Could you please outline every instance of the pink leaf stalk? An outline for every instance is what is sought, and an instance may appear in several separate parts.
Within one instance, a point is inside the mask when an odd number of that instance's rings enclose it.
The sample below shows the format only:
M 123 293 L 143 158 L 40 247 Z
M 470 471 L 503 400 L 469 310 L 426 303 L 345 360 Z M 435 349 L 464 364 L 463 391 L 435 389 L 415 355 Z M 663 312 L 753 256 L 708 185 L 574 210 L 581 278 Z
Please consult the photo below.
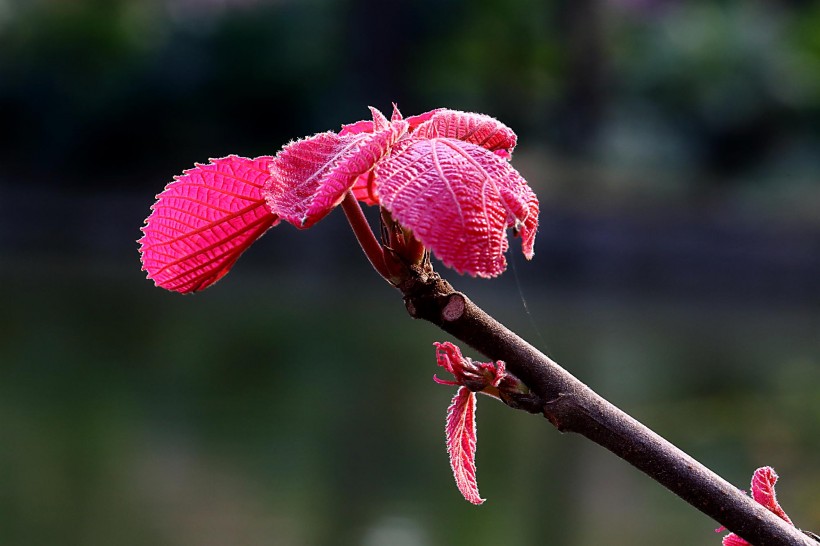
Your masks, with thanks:
M 208 287 L 225 275 L 244 251 L 269 228 L 278 222 L 278 217 L 266 207 L 262 189 L 270 176 L 269 167 L 272 158 L 268 156 L 251 159 L 233 156 L 212 160 L 207 164 L 199 164 L 171 182 L 159 196 L 142 230 L 144 235 L 139 239 L 143 268 L 158 286 L 183 293 L 189 293 Z
M 778 479 L 778 475 L 773 468 L 766 466 L 757 469 L 754 473 L 751 482 L 751 489 L 754 500 L 788 523 L 793 526 L 794 524 L 776 500 L 775 485 Z M 748 542 L 734 533 L 730 533 L 723 538 L 722 542 L 723 546 L 751 546 Z M 716 530 L 719 532 L 726 530 L 722 527 Z
M 480 497 L 477 484 L 475 460 L 476 444 L 476 428 L 475 421 L 476 399 L 475 393 L 462 386 L 458 390 L 448 409 L 446 423 L 447 450 L 449 455 L 450 463 L 455 479 L 458 488 L 466 500 L 476 505 L 482 504 L 485 500 Z
M 342 202 L 349 190 L 358 201 L 385 208 L 399 225 L 446 264 L 461 273 L 482 277 L 494 277 L 506 269 L 507 229 L 522 237 L 522 251 L 529 260 L 533 255 L 539 208 L 538 200 L 519 173 L 507 162 L 516 144 L 516 135 L 506 126 L 489 116 L 444 109 L 434 110 L 404 119 L 395 104 L 391 119 L 371 107 L 372 119 L 344 125 L 338 133 L 330 131 L 287 144 L 275 157 L 265 156 L 254 159 L 229 156 L 184 172 L 159 195 L 140 240 L 143 268 L 159 287 L 186 293 L 206 288 L 226 274 L 239 257 L 267 229 L 284 220 L 302 229 L 312 226 Z

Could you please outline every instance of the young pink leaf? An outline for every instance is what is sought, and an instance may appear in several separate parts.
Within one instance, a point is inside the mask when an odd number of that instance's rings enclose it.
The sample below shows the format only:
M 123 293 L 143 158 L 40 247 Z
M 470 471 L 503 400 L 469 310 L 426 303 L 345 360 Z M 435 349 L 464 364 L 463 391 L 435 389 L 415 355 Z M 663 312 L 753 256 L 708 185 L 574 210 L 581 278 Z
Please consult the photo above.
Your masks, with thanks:
M 212 159 L 209 164 L 199 164 L 174 179 L 157 198 L 139 241 L 143 269 L 158 286 L 183 293 L 189 293 L 206 288 L 225 275 L 244 251 L 269 228 L 278 222 L 278 217 L 267 208 L 261 191 L 269 176 L 270 155 L 249 159 L 233 155 L 220 159 Z
M 434 382 L 445 385 L 458 385 L 465 386 L 475 392 L 482 391 L 489 387 L 497 387 L 508 376 L 505 363 L 502 361 L 482 363 L 463 356 L 459 347 L 449 342 L 434 342 L 437 364 L 454 376 L 454 381 L 440 379 L 434 375 Z
M 406 118 L 407 124 L 408 122 L 410 132 L 414 132 L 418 127 L 438 113 L 446 109 L 442 108 L 438 108 L 424 113 Z
M 373 131 L 376 132 L 381 131 L 385 129 L 390 126 L 390 121 L 377 109 L 371 106 L 369 109 L 371 111 L 371 115 L 373 119 Z
M 279 152 L 272 162 L 271 179 L 265 190 L 268 206 L 283 219 L 300 228 L 308 228 L 321 219 L 340 203 L 346 192 L 386 154 L 390 148 L 407 129 L 406 122 L 389 124 L 385 129 L 372 133 L 352 133 L 341 135 L 331 132 L 323 133 L 289 144 Z
M 372 171 L 359 176 L 351 189 L 356 199 L 363 202 L 368 205 L 379 205 L 377 190 L 373 185 Z M 377 109 L 373 114 L 374 120 L 364 120 L 352 124 L 344 125 L 339 135 L 342 136 L 349 134 L 372 133 L 376 125 L 376 121 L 380 113 Z M 427 121 L 434 115 L 444 109 L 437 109 L 415 116 L 411 116 L 404 120 L 408 126 L 408 132 L 412 132 L 420 125 Z M 394 110 L 391 119 L 392 122 L 398 122 L 404 119 L 395 103 L 393 105 Z
M 390 123 L 384 115 L 377 109 L 371 106 L 369 109 L 370 110 L 372 119 L 359 121 L 351 124 L 343 124 L 339 135 L 342 136 L 352 134 L 373 133 L 385 129 Z
M 341 131 L 339 132 L 339 136 L 345 136 L 351 134 L 371 133 L 374 132 L 374 120 L 362 120 L 354 123 L 342 125 Z
M 776 500 L 775 485 L 779 477 L 772 467 L 767 466 L 759 468 L 754 472 L 751 482 L 752 496 L 756 502 L 760 504 L 791 525 L 795 525 Z M 723 538 L 722 542 L 723 546 L 751 546 L 748 542 L 734 533 L 730 533 Z M 726 530 L 722 527 L 716 530 L 719 532 Z
M 458 379 L 462 369 L 466 360 L 462 354 L 460 348 L 456 345 L 450 342 L 434 342 L 434 346 L 436 351 L 436 359 L 437 365 L 443 368 Z
M 342 125 L 342 129 L 339 134 L 342 136 L 349 134 L 371 133 L 384 127 L 379 118 L 384 118 L 383 114 L 375 108 L 370 107 L 373 116 L 373 120 L 364 120 L 349 124 Z M 405 120 L 404 119 L 396 104 L 394 102 L 392 115 L 390 121 L 393 122 L 404 120 L 408 123 L 408 131 L 412 132 L 420 125 L 431 118 L 435 114 L 444 109 L 437 109 L 418 115 L 409 117 Z
M 372 170 L 357 177 L 351 189 L 356 199 L 370 205 L 378 205 L 378 199 L 372 184 Z M 340 137 L 353 134 L 370 133 L 374 131 L 374 120 L 363 120 L 352 124 L 343 125 L 342 130 L 338 133 Z
M 522 250 L 527 258 L 532 258 L 538 213 L 538 201 L 526 182 L 508 162 L 478 145 L 450 138 L 412 139 L 401 141 L 376 168 L 376 187 L 381 203 L 401 225 L 407 228 L 446 265 L 460 272 L 483 277 L 494 277 L 504 271 L 506 264 L 504 253 L 508 247 L 505 228 L 514 228 L 522 238 Z
M 417 127 L 414 133 L 415 138 L 434 138 L 439 137 L 452 138 L 478 145 L 488 150 L 501 152 L 501 156 L 508 159 L 512 153 L 517 141 L 517 136 L 511 129 L 496 119 L 486 115 L 444 109 L 436 111 L 428 120 Z
M 777 501 L 775 491 L 775 485 L 779 477 L 772 467 L 767 466 L 759 468 L 754 472 L 751 484 L 752 496 L 756 502 L 762 505 L 788 523 L 793 525 L 792 521 L 782 508 Z
M 396 103 L 392 103 L 393 108 L 393 112 L 391 116 L 391 122 L 396 121 L 400 121 L 404 119 Z
M 480 497 L 477 484 L 475 459 L 476 447 L 476 431 L 475 420 L 476 398 L 475 393 L 462 386 L 457 391 L 448 409 L 446 424 L 446 440 L 450 463 L 458 489 L 466 500 L 476 505 L 481 505 L 485 501 Z

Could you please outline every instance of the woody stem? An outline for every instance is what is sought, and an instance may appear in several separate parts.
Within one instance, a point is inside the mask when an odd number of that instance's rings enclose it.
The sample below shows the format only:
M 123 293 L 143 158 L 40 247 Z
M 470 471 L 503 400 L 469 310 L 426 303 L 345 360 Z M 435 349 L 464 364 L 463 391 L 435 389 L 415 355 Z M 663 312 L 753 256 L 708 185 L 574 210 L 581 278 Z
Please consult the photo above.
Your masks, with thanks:
M 359 204 L 352 191 L 348 190 L 341 205 L 344 212 L 360 246 L 375 270 L 386 280 L 390 283 L 390 277 L 385 260 L 384 251 L 381 244 L 373 232 Z
M 407 310 L 412 317 L 427 320 L 492 359 L 505 361 L 508 370 L 524 382 L 541 401 L 541 407 L 528 409 L 541 412 L 560 431 L 578 433 L 597 443 L 636 467 L 702 512 L 756 546 L 818 546 L 816 542 L 772 513 L 685 453 L 604 399 L 552 360 L 494 319 L 431 270 L 423 271 L 401 286 Z

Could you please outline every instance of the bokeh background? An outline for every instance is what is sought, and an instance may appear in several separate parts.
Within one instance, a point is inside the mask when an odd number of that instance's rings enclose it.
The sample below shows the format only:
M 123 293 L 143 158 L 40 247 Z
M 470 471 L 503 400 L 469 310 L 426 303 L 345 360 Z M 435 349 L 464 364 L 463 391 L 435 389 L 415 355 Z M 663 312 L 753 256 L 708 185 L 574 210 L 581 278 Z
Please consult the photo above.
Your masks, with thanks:
M 155 289 L 140 270 L 135 240 L 153 197 L 173 175 L 210 156 L 271 154 L 288 141 L 367 117 L 368 104 L 389 112 L 393 100 L 409 115 L 441 106 L 491 114 L 514 128 L 521 138 L 513 162 L 542 200 L 541 226 L 532 263 L 522 259 L 514 242 L 510 270 L 498 280 L 478 281 L 442 271 L 459 288 L 604 395 L 740 487 L 747 487 L 753 468 L 769 463 L 780 472 L 779 499 L 800 527 L 820 530 L 820 4 L 808 1 L 507 0 L 386 2 L 367 0 L 0 0 L 0 544 L 7 546 L 361 545 L 365 546 L 718 544 L 717 525 L 618 459 L 579 437 L 558 434 L 547 422 L 483 398 L 479 404 L 478 482 L 489 501 L 478 509 L 462 501 L 452 481 L 444 447 L 443 420 L 453 390 L 433 384 L 433 342 L 447 336 L 406 316 L 399 296 L 371 272 L 339 212 L 305 233 L 280 225 L 252 248 L 224 281 L 202 294 L 184 297 Z

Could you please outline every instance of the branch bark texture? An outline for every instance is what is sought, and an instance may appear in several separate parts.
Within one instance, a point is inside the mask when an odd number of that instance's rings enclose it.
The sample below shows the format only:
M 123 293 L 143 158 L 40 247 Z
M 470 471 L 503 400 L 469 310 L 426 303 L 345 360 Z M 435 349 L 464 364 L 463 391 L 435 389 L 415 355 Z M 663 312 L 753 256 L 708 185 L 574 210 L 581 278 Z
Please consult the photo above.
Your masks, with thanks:
M 412 317 L 427 320 L 492 360 L 504 360 L 508 370 L 518 377 L 541 399 L 543 415 L 560 431 L 578 433 L 607 449 L 642 471 L 699 510 L 755 546 L 785 545 L 818 546 L 817 542 L 782 520 L 713 472 L 660 436 L 607 401 L 548 357 L 494 319 L 435 273 L 428 262 L 413 270 L 413 274 L 398 286 L 404 295 L 406 308 Z

